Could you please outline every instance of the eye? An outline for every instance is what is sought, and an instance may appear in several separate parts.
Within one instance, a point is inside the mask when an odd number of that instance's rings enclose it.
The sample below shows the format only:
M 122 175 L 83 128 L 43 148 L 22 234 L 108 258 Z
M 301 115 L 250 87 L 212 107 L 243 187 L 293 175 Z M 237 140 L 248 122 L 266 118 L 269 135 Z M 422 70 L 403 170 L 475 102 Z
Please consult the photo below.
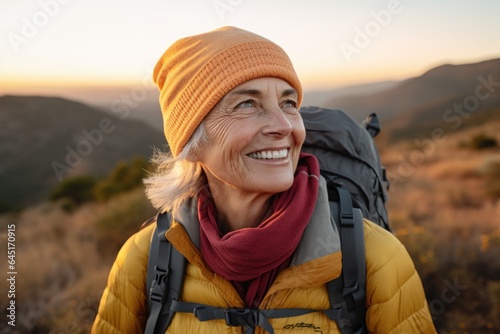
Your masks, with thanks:
M 286 109 L 288 110 L 292 108 L 295 109 L 297 108 L 297 102 L 293 100 L 287 100 L 283 102 L 281 107 L 283 108 L 281 109 Z
M 255 106 L 255 101 L 251 100 L 247 100 L 242 102 L 238 104 L 237 104 L 235 109 L 240 108 L 250 108 Z

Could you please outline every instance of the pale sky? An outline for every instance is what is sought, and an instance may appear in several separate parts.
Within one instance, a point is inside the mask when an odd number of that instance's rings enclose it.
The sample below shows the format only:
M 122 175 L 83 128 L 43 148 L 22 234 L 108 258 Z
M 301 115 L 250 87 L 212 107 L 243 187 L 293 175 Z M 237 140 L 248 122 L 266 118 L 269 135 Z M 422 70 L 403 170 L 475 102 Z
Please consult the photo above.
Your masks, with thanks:
M 228 25 L 232 25 L 255 32 L 277 43 L 289 54 L 305 89 L 335 87 L 360 83 L 406 78 L 418 75 L 435 66 L 445 63 L 466 63 L 500 57 L 500 0 L 471 1 L 389 0 L 364 1 L 312 0 L 180 0 L 176 1 L 144 0 L 46 0 L 26 1 L 0 0 L 0 93 L 14 93 L 36 87 L 62 83 L 67 86 L 85 84 L 92 85 L 133 84 L 149 76 L 157 60 L 167 47 L 177 39 Z

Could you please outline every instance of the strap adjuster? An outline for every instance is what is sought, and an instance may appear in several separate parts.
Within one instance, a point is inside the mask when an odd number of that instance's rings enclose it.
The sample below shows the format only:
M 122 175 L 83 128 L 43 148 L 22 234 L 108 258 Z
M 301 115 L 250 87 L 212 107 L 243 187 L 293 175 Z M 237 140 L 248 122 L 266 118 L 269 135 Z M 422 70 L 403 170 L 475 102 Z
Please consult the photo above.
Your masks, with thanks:
M 245 326 L 247 325 L 253 327 L 257 326 L 259 322 L 259 310 L 255 309 L 237 308 L 229 308 L 224 310 L 224 315 L 227 326 Z
M 348 213 L 340 213 L 340 221 L 342 226 L 345 227 L 353 227 L 354 225 L 354 216 L 352 212 L 352 211 Z

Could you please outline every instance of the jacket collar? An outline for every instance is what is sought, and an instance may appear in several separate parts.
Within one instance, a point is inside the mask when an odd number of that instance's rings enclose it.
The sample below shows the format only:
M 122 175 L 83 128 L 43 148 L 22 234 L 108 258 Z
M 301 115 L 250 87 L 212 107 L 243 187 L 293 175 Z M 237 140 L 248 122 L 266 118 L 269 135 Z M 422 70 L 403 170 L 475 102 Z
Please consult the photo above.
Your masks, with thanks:
M 323 257 L 327 255 L 339 252 L 341 248 L 339 235 L 337 227 L 331 215 L 325 178 L 320 177 L 319 191 L 317 201 L 313 213 L 300 242 L 295 252 L 290 266 L 296 266 L 315 259 Z M 326 222 L 330 222 L 328 225 Z

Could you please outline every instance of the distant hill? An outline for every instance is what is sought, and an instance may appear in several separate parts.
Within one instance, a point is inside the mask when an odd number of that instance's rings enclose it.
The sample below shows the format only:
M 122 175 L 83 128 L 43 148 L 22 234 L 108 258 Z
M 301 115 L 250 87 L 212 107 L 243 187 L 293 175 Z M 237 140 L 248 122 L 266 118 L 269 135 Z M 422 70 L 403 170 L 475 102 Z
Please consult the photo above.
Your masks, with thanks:
M 338 99 L 351 96 L 360 96 L 372 94 L 384 91 L 397 85 L 400 81 L 380 81 L 382 82 L 377 82 L 354 85 L 336 88 L 317 90 L 305 90 L 302 103 L 303 106 L 323 106 L 334 99 Z
M 123 119 L 81 103 L 55 97 L 23 96 L 0 96 L 0 182 L 2 191 L 0 193 L 0 208 L 21 207 L 42 199 L 63 179 L 69 176 L 81 174 L 103 175 L 109 172 L 119 161 L 132 159 L 137 156 L 149 157 L 152 153 L 152 147 L 164 147 L 165 140 L 161 131 L 155 130 L 141 122 L 125 118 Z
M 382 129 L 381 138 L 377 138 L 380 145 L 391 143 L 399 140 L 418 139 L 422 140 L 433 136 L 433 131 L 441 131 L 445 133 L 462 130 L 470 126 L 484 124 L 491 120 L 500 118 L 500 59 L 494 59 L 476 63 L 456 65 L 445 64 L 432 69 L 419 76 L 402 81 L 384 90 L 372 93 L 358 93 L 334 97 L 325 103 L 326 107 L 343 109 L 360 122 L 368 115 L 373 112 L 378 114 L 382 122 Z
M 412 121 L 422 116 L 418 111 L 434 110 L 421 119 L 427 121 L 429 116 L 434 118 L 441 117 L 448 108 L 453 106 L 454 101 L 463 102 L 464 98 L 470 95 L 475 95 L 477 87 L 490 78 L 495 82 L 500 82 L 500 59 L 494 59 L 476 63 L 456 65 L 447 64 L 432 69 L 418 77 L 407 79 L 392 87 L 383 91 L 370 94 L 355 94 L 348 96 L 334 97 L 324 104 L 328 107 L 346 109 L 356 120 L 361 120 L 371 112 L 375 112 L 384 120 L 407 117 L 408 114 L 419 115 L 419 117 L 412 117 Z M 491 97 L 483 101 L 475 112 L 490 108 L 498 103 L 498 99 L 500 92 L 500 87 L 496 86 Z

